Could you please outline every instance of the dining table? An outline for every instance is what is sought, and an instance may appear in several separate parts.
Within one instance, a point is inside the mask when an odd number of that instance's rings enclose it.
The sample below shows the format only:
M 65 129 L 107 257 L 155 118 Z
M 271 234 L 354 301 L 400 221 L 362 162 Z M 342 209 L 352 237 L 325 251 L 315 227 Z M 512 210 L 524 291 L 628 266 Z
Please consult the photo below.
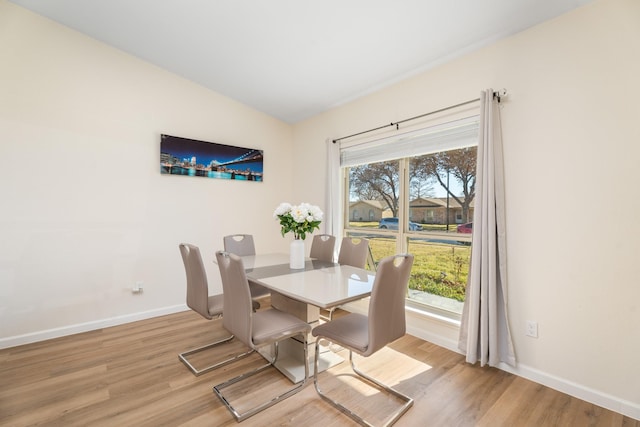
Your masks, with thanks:
M 360 268 L 309 258 L 305 260 L 304 268 L 292 269 L 289 264 L 289 255 L 284 252 L 241 256 L 247 278 L 269 289 L 271 294 L 271 307 L 292 314 L 308 323 L 313 327 L 319 324 L 320 309 L 328 309 L 370 296 L 375 276 L 375 272 Z M 305 362 L 303 343 L 300 339 L 292 338 L 281 343 L 278 350 L 278 360 L 275 366 L 294 383 L 304 380 L 304 362 L 308 363 L 312 373 L 314 360 L 314 351 L 308 351 L 308 358 Z M 331 351 L 329 346 L 322 346 L 319 359 L 319 370 L 323 371 L 343 361 L 342 357 Z M 309 348 L 315 344 L 315 339 L 310 333 L 306 340 Z M 272 348 L 262 350 L 265 357 L 272 357 Z

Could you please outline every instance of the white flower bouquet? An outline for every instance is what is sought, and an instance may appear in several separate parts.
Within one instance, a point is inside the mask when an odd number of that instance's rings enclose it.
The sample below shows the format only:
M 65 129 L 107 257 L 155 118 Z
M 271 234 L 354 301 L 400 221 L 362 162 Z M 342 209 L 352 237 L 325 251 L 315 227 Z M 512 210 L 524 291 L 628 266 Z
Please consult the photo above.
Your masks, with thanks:
M 289 232 L 293 232 L 295 240 L 301 239 L 304 240 L 307 234 L 312 233 L 315 229 L 319 229 L 319 226 L 323 218 L 323 213 L 318 206 L 311 205 L 307 203 L 301 203 L 300 205 L 294 206 L 286 202 L 280 204 L 274 212 L 274 218 L 280 221 L 281 228 L 281 233 L 283 237 Z

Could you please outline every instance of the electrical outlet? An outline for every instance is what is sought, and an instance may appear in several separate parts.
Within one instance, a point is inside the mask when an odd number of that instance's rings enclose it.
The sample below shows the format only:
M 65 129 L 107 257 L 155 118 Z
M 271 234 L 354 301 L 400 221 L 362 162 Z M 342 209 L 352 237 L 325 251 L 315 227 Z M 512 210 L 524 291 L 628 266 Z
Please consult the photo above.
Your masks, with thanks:
M 526 335 L 530 337 L 537 338 L 538 338 L 538 323 L 534 321 L 527 321 L 526 326 Z
M 142 293 L 143 291 L 143 286 L 144 282 L 138 280 L 132 288 L 132 293 Z

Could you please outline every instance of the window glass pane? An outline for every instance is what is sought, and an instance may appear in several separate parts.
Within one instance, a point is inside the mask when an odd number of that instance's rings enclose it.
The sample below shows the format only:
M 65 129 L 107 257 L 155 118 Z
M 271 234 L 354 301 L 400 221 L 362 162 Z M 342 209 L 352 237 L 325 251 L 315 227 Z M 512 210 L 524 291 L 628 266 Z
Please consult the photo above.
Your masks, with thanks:
M 409 250 L 415 257 L 409 288 L 409 300 L 426 304 L 444 310 L 461 313 L 465 293 L 470 257 L 470 233 L 473 214 L 473 202 L 475 195 L 475 183 L 477 147 L 469 147 L 413 157 L 409 160 L 409 216 L 410 220 L 421 224 L 425 238 L 409 238 Z
M 440 239 L 417 239 L 409 238 L 408 252 L 414 255 L 414 263 L 409 284 L 408 298 L 415 302 L 429 305 L 441 310 L 461 314 L 465 293 L 470 260 L 471 247 L 469 242 Z
M 457 227 L 472 222 L 475 191 L 475 182 L 477 147 L 470 147 L 414 157 L 410 158 L 409 167 L 410 190 L 409 197 L 409 220 L 421 224 L 423 230 L 434 232 L 455 232 L 470 233 L 470 227 Z
M 356 228 L 363 229 L 384 228 L 384 224 L 387 220 L 381 222 L 382 218 L 397 217 L 399 206 L 400 190 L 399 161 L 387 161 L 360 165 L 348 169 L 349 173 L 348 192 L 349 196 L 348 229 Z

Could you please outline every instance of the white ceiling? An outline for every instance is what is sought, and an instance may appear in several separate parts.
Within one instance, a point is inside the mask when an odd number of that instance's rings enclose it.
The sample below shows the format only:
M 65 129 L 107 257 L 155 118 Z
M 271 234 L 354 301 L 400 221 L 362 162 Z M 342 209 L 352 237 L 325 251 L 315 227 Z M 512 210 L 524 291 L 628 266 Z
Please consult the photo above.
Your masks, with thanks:
M 366 94 L 587 3 L 592 0 L 316 0 L 82 0 L 10 0 L 15 3 L 197 83 L 289 123 L 294 123 Z

